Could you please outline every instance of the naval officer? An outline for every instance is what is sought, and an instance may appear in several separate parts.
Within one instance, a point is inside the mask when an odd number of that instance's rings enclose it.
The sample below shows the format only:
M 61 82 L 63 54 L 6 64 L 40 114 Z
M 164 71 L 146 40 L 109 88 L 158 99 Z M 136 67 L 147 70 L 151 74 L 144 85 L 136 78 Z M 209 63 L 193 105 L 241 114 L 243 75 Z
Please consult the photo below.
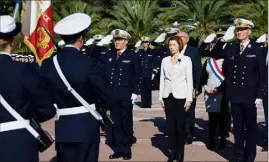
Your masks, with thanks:
M 48 88 L 53 91 L 53 98 L 58 108 L 57 113 L 57 119 L 55 122 L 56 143 L 57 159 L 61 162 L 97 162 L 98 160 L 100 136 L 100 122 L 90 113 L 85 108 L 72 94 L 69 89 L 67 89 L 56 70 L 54 66 L 53 58 L 49 58 L 43 62 L 40 71 L 41 74 L 48 84 Z M 115 99 L 114 100 L 112 92 L 109 88 L 105 78 L 100 75 L 100 68 L 88 57 L 80 51 L 84 44 L 85 37 L 91 23 L 91 18 L 87 15 L 83 13 L 75 13 L 64 18 L 57 23 L 54 28 L 54 32 L 60 35 L 65 42 L 65 47 L 54 56 L 56 56 L 63 74 L 74 90 L 89 104 L 93 107 L 97 100 L 101 98 L 106 107 L 113 107 Z
M 55 113 L 55 109 L 53 106 L 53 102 L 44 82 L 40 77 L 32 64 L 27 64 L 11 60 L 11 52 L 15 43 L 15 37 L 21 30 L 21 24 L 16 22 L 13 18 L 7 15 L 2 15 L 0 18 L 0 73 L 1 77 L 0 82 L 0 93 L 10 106 L 29 124 L 29 120 L 34 114 L 41 123 L 54 117 Z M 21 122 L 17 121 L 5 108 L 1 103 L 0 106 L 0 162 L 38 162 L 39 160 L 37 141 Z
M 235 26 L 230 27 L 222 38 L 215 46 L 212 50 L 209 55 L 216 57 L 223 58 L 227 61 L 227 69 L 223 69 L 226 71 L 226 99 L 230 101 L 233 120 L 235 145 L 234 147 L 236 162 L 254 162 L 256 155 L 256 134 L 257 112 L 257 107 L 262 101 L 261 99 L 264 86 L 264 76 L 265 62 L 263 58 L 261 49 L 259 45 L 249 39 L 249 36 L 254 25 L 251 21 L 240 18 L 235 20 Z M 234 28 L 237 38 L 241 42 L 238 43 L 227 44 L 223 50 L 223 46 L 227 41 L 232 39 L 234 34 Z M 247 137 L 245 140 L 244 130 L 247 130 Z
M 141 76 L 140 81 L 141 79 L 141 89 L 142 87 L 141 94 L 142 108 L 151 108 L 152 102 L 152 76 L 154 59 L 155 61 L 154 50 L 150 48 L 149 49 L 149 44 L 150 38 L 145 36 L 141 37 L 141 40 L 143 48 L 138 51 L 137 54 L 139 55 L 140 59 L 141 70 L 142 70 Z
M 127 46 L 128 41 L 131 37 L 129 33 L 123 30 L 117 29 L 111 32 L 111 35 L 113 35 L 115 50 L 111 51 L 109 55 L 108 54 L 107 76 L 111 86 L 112 86 L 120 105 L 116 108 L 111 110 L 111 115 L 112 119 L 115 123 L 112 129 L 108 135 L 108 139 L 112 140 L 112 142 L 107 142 L 114 149 L 114 153 L 108 157 L 111 159 L 116 159 L 121 157 L 125 160 L 129 160 L 132 156 L 131 151 L 131 147 L 133 143 L 133 105 L 137 97 L 139 90 L 138 86 L 140 77 L 140 68 L 137 55 L 135 52 L 128 49 Z

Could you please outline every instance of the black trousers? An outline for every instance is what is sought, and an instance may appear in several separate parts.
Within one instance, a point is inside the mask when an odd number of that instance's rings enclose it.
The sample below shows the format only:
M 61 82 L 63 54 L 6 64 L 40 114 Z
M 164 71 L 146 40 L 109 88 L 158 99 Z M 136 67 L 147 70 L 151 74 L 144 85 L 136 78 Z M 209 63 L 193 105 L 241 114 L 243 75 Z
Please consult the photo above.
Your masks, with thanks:
M 150 77 L 143 77 L 142 80 L 142 85 L 143 89 L 141 93 L 141 95 L 142 105 L 147 106 L 151 106 L 152 104 L 152 82 Z
M 99 150 L 99 142 L 97 143 L 84 143 L 66 142 L 57 142 L 57 150 L 56 148 L 57 154 L 57 162 L 98 162 Z
M 208 113 L 209 117 L 208 127 L 209 129 L 209 142 L 215 142 L 215 140 L 217 136 L 217 130 L 219 130 L 219 134 L 222 140 L 226 138 L 227 126 L 227 122 L 225 114 L 221 112 L 210 112 Z
M 193 139 L 194 134 L 195 120 L 195 113 L 196 101 L 196 97 L 191 104 L 190 108 L 187 110 L 186 117 L 186 139 Z
M 106 139 L 106 143 L 111 146 L 114 152 L 125 153 L 131 152 L 131 147 L 134 142 L 134 138 L 133 133 L 134 135 L 133 126 L 133 107 L 132 103 L 128 102 L 121 102 L 119 106 L 119 107 L 112 109 L 110 113 L 111 113 L 111 117 L 114 122 L 113 126 L 107 130 Z
M 231 103 L 231 107 L 233 120 L 234 140 L 235 139 L 234 145 L 235 153 L 236 158 L 239 159 L 249 162 L 254 162 L 256 155 L 256 142 L 257 136 L 256 138 L 257 109 L 254 103 L 252 104 L 245 104 Z M 246 139 L 245 136 L 245 127 L 246 129 Z
M 186 112 L 184 106 L 186 99 L 175 99 L 171 93 L 168 98 L 163 98 L 165 109 L 166 118 L 168 130 L 168 137 L 170 148 L 172 152 L 177 154 L 182 158 L 180 159 L 184 159 L 185 136 L 186 118 Z

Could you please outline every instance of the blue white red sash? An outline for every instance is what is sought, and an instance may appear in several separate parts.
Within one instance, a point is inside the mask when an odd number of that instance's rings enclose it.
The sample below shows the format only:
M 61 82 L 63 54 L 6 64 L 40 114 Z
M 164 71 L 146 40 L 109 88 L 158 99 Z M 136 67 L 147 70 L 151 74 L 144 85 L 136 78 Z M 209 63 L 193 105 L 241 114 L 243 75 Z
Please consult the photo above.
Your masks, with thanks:
M 216 60 L 214 58 L 210 58 L 208 59 L 209 67 L 210 67 L 212 71 L 218 79 L 222 82 L 225 78 L 224 74 L 222 72 L 217 64 Z

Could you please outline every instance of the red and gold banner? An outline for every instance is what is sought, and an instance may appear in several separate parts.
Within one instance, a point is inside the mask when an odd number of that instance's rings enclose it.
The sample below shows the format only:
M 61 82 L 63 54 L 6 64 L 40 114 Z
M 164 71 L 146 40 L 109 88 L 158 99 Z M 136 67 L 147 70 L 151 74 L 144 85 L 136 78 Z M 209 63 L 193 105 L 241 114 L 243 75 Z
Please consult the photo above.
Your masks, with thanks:
M 40 66 L 42 62 L 46 58 L 50 57 L 54 50 L 53 42 L 50 38 L 48 34 L 46 32 L 44 28 L 46 28 L 50 35 L 53 37 L 53 24 L 52 13 L 51 0 L 26 0 L 22 2 L 21 20 L 22 24 L 22 34 L 24 42 L 31 50 L 34 54 L 37 62 Z

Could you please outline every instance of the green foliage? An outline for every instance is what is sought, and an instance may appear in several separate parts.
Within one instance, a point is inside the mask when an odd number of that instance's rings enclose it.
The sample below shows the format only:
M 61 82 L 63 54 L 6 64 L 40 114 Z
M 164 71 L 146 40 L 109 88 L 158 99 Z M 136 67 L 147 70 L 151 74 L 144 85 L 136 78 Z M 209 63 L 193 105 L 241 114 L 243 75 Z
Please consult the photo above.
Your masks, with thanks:
M 131 35 L 133 39 L 129 42 L 132 46 L 141 36 L 148 36 L 153 40 L 167 27 L 172 27 L 172 25 L 176 20 L 181 25 L 177 26 L 180 30 L 185 31 L 190 34 L 190 43 L 197 46 L 207 35 L 213 32 L 215 27 L 220 24 L 230 25 L 235 18 L 241 17 L 252 20 L 255 25 L 250 38 L 256 39 L 266 31 L 268 27 L 267 22 L 268 24 L 268 1 L 264 0 L 170 0 L 171 4 L 171 7 L 160 8 L 157 4 L 158 0 L 76 0 L 64 1 L 56 0 L 52 0 L 53 16 L 54 24 L 66 16 L 76 12 L 82 12 L 91 16 L 92 22 L 90 32 L 87 36 L 88 39 L 96 34 L 108 35 L 114 29 L 119 28 L 128 31 Z M 12 14 L 14 7 L 14 2 L 10 0 L 11 1 L 0 0 L 0 12 L 6 12 Z M 18 35 L 16 48 L 14 52 L 27 52 L 29 51 L 23 43 L 22 38 Z M 61 40 L 57 34 L 55 37 L 56 41 Z

